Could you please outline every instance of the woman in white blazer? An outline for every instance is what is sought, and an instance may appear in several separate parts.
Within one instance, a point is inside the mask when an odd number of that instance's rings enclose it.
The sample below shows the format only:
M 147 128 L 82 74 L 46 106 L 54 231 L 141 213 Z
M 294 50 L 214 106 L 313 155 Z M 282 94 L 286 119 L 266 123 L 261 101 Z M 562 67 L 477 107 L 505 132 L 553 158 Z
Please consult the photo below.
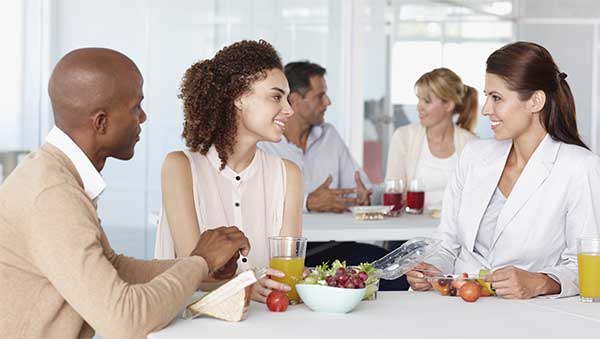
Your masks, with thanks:
M 444 190 L 451 173 L 458 161 L 458 156 L 468 141 L 477 138 L 472 132 L 476 124 L 477 114 L 477 92 L 474 88 L 464 85 L 459 76 L 449 69 L 445 68 L 438 68 L 424 74 L 415 82 L 415 88 L 418 99 L 417 109 L 419 114 L 419 122 L 398 128 L 393 134 L 389 148 L 386 175 L 386 180 L 395 179 L 403 179 L 408 183 L 414 178 L 420 178 L 425 183 L 425 207 L 437 209 L 441 208 Z M 456 125 L 453 120 L 455 115 L 458 115 Z
M 407 274 L 408 280 L 414 290 L 426 290 L 432 288 L 424 278 L 422 270 L 438 270 L 445 273 L 478 272 L 482 267 L 493 270 L 486 278 L 499 296 L 509 298 L 531 298 L 539 295 L 570 296 L 579 294 L 576 251 L 576 238 L 583 236 L 597 236 L 600 232 L 600 158 L 590 152 L 580 138 L 576 126 L 574 100 L 564 73 L 560 72 L 548 51 L 540 45 L 518 41 L 495 51 L 487 60 L 485 91 L 487 98 L 482 113 L 492 121 L 495 140 L 481 140 L 470 143 L 461 154 L 458 165 L 445 193 L 441 223 L 436 234 L 442 241 L 442 250 Z

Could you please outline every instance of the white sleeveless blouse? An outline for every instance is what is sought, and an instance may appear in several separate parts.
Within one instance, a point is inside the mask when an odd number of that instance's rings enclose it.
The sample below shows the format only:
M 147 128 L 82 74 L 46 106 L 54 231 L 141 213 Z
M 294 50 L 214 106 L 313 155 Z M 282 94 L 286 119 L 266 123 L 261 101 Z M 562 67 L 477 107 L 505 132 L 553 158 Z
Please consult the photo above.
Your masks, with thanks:
M 249 239 L 251 248 L 247 263 L 238 260 L 238 271 L 256 267 L 269 267 L 269 253 L 268 236 L 279 236 L 283 221 L 283 214 L 286 191 L 286 173 L 283 159 L 267 154 L 258 148 L 250 165 L 239 174 L 226 166 L 223 170 L 219 170 L 221 163 L 214 145 L 205 156 L 188 150 L 183 150 L 190 163 L 193 182 L 193 196 L 200 232 L 222 226 L 237 226 Z M 167 218 L 163 207 L 160 214 L 155 245 L 155 258 L 160 259 L 175 259 L 175 250 Z

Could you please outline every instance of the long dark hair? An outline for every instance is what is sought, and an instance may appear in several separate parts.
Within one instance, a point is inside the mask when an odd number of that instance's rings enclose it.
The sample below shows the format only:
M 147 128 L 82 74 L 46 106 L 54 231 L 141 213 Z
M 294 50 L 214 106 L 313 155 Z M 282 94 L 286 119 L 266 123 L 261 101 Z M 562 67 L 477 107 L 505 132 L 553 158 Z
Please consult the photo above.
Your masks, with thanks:
M 486 72 L 501 77 L 511 90 L 518 92 L 521 100 L 529 100 L 535 91 L 540 90 L 546 94 L 546 101 L 540 116 L 541 123 L 551 137 L 555 140 L 570 144 L 577 145 L 589 149 L 581 139 L 578 132 L 576 120 L 576 110 L 573 96 L 566 79 L 567 75 L 559 70 L 550 53 L 543 47 L 537 44 L 529 42 L 516 42 L 504 46 L 491 54 L 488 58 L 486 64 Z

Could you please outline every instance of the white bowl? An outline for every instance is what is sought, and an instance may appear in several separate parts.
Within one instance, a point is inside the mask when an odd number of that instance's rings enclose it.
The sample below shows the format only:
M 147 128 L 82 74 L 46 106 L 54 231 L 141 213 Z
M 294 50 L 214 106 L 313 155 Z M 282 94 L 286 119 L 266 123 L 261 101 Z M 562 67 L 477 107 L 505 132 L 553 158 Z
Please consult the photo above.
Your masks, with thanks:
M 366 288 L 356 289 L 349 289 L 312 284 L 297 284 L 296 289 L 303 302 L 312 310 L 316 312 L 342 313 L 346 313 L 354 309 L 360 302 L 364 296 Z

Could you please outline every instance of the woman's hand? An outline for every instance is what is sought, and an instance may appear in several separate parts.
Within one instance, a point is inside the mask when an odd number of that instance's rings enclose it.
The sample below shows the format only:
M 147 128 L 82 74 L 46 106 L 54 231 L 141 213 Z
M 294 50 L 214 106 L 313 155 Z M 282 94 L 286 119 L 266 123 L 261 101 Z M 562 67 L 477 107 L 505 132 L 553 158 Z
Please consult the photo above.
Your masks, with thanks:
M 427 280 L 424 271 L 429 272 L 437 272 L 441 273 L 441 271 L 434 266 L 430 264 L 426 263 L 419 263 L 410 271 L 406 273 L 407 278 L 408 282 L 413 290 L 418 291 L 426 291 L 432 288 L 431 284 Z
M 560 284 L 544 273 L 531 272 L 517 268 L 513 266 L 507 266 L 494 271 L 486 276 L 486 281 L 491 282 L 491 288 L 495 290 L 496 294 L 501 297 L 511 299 L 526 299 L 535 297 L 540 295 L 553 294 L 558 294 L 561 290 Z
M 268 296 L 272 290 L 277 290 L 285 292 L 288 292 L 292 289 L 287 285 L 270 279 L 271 276 L 283 277 L 286 275 L 282 272 L 268 267 L 267 271 L 266 276 L 260 279 L 253 285 L 252 292 L 252 299 L 259 302 L 265 303 Z

